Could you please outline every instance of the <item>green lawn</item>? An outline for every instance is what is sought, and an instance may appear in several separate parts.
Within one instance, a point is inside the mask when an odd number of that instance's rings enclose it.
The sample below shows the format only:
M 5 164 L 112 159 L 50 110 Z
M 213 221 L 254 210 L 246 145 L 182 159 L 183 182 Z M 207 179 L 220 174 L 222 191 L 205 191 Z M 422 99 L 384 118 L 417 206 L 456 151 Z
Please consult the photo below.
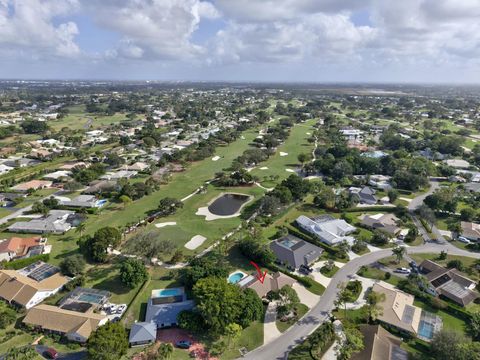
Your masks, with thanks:
M 384 271 L 370 266 L 366 266 L 365 269 L 367 270 L 361 271 L 364 269 L 362 268 L 356 273 L 360 276 L 373 279 L 381 280 L 396 286 L 401 279 L 400 277 L 393 275 L 392 275 L 387 280 L 386 275 L 387 273 Z
M 334 265 L 330 270 L 325 266 L 323 266 L 320 270 L 321 274 L 322 274 L 325 276 L 330 278 L 334 276 L 339 269 L 340 268 Z
M 278 182 L 288 177 L 291 173 L 286 171 L 287 168 L 294 169 L 301 165 L 297 158 L 300 153 L 311 153 L 314 147 L 314 143 L 310 143 L 306 140 L 312 135 L 308 135 L 307 132 L 312 134 L 314 130 L 314 126 L 319 119 L 312 119 L 303 123 L 295 125 L 291 130 L 290 136 L 286 139 L 284 143 L 278 147 L 276 153 L 267 160 L 258 165 L 251 173 L 259 178 L 263 186 L 270 187 L 276 185 L 268 178 L 278 176 L 279 178 L 276 182 Z M 282 157 L 280 153 L 287 153 L 288 155 Z M 269 169 L 261 170 L 262 167 L 266 167 Z
M 262 345 L 264 337 L 263 329 L 264 325 L 263 322 L 256 321 L 243 330 L 238 340 L 228 349 L 221 355 L 220 359 L 225 360 L 236 359 L 240 357 L 239 349 L 245 347 L 249 351 L 250 351 Z
M 276 325 L 279 331 L 282 333 L 284 332 L 293 325 L 307 313 L 309 309 L 305 304 L 299 304 L 296 309 L 297 315 L 295 319 L 287 321 L 282 321 L 278 320 L 276 321 Z

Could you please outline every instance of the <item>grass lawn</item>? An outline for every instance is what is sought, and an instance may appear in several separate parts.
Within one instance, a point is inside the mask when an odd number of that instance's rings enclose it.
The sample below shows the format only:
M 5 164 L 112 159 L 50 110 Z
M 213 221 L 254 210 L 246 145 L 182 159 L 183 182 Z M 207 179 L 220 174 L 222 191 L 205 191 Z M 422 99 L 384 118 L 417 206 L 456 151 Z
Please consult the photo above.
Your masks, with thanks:
M 320 270 L 320 273 L 325 276 L 330 278 L 334 276 L 339 269 L 338 267 L 334 265 L 330 270 L 326 268 L 328 267 L 327 266 L 323 266 Z
M 400 277 L 393 275 L 392 275 L 387 280 L 386 276 L 387 272 L 384 271 L 370 266 L 366 266 L 364 271 L 362 267 L 357 273 L 360 276 L 373 279 L 381 280 L 393 285 L 397 287 L 398 283 L 401 279 Z
M 364 309 L 362 308 L 358 308 L 360 309 L 349 309 L 345 311 L 344 309 L 339 309 L 332 312 L 333 316 L 341 320 L 345 320 L 345 319 L 357 324 L 365 323 L 366 319 L 366 313 Z
M 291 174 L 285 170 L 288 168 L 293 170 L 301 165 L 297 158 L 299 154 L 304 153 L 312 154 L 311 153 L 314 147 L 314 143 L 310 143 L 306 140 L 312 135 L 308 135 L 307 132 L 312 134 L 314 130 L 314 126 L 319 119 L 310 119 L 304 123 L 296 124 L 291 130 L 290 135 L 283 144 L 278 147 L 276 153 L 267 160 L 258 165 L 251 173 L 259 178 L 263 186 L 270 187 L 275 184 L 268 180 L 271 177 L 279 176 L 277 183 L 288 177 Z M 286 156 L 281 156 L 280 153 L 286 153 Z M 268 169 L 261 170 L 262 167 L 267 167 Z
M 236 342 L 228 349 L 221 355 L 220 359 L 225 360 L 236 359 L 240 357 L 239 349 L 245 347 L 249 351 L 250 351 L 262 345 L 263 345 L 264 334 L 263 331 L 264 326 L 263 322 L 255 321 L 249 326 L 243 330 L 240 336 Z
M 299 304 L 296 309 L 297 314 L 297 318 L 287 321 L 281 321 L 277 319 L 276 324 L 277 327 L 280 332 L 283 333 L 297 321 L 300 319 L 308 312 L 309 308 L 304 304 Z

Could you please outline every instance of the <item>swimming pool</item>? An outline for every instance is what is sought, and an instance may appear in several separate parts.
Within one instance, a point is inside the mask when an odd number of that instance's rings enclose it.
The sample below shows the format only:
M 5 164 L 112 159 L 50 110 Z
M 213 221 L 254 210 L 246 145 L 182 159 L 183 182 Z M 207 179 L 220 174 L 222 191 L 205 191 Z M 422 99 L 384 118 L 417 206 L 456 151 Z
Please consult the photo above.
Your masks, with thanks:
M 229 275 L 228 280 L 228 282 L 232 284 L 236 284 L 243 279 L 246 275 L 246 274 L 240 271 L 237 271 Z
M 83 293 L 85 294 L 81 294 L 78 298 L 78 300 L 83 302 L 92 303 L 101 304 L 104 298 L 104 296 L 103 295 L 99 295 L 88 293 Z
M 152 293 L 152 297 L 162 297 L 179 296 L 183 295 L 183 291 L 182 288 L 170 288 L 172 289 L 167 289 L 153 290 Z
M 434 325 L 430 323 L 423 320 L 421 320 L 419 324 L 418 333 L 419 336 L 429 340 L 433 338 L 434 330 Z

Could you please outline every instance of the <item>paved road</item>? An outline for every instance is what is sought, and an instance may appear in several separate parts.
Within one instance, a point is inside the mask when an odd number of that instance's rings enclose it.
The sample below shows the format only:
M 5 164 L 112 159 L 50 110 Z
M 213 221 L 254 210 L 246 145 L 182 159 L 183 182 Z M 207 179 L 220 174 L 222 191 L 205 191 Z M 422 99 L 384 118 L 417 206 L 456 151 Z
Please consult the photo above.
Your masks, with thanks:
M 343 266 L 334 276 L 316 306 L 309 311 L 304 318 L 291 327 L 279 337 L 266 345 L 252 351 L 245 356 L 246 359 L 287 359 L 288 353 L 290 351 L 327 319 L 334 308 L 334 302 L 337 296 L 339 284 L 349 281 L 361 266 L 367 265 L 375 262 L 381 259 L 392 255 L 391 249 L 385 249 L 379 251 L 367 254 L 352 260 Z M 428 253 L 439 253 L 446 250 L 449 254 L 456 255 L 467 256 L 480 259 L 480 253 L 473 253 L 458 248 L 450 244 L 427 243 L 421 246 L 407 248 L 407 254 Z
M 247 359 L 287 359 L 289 353 L 294 347 L 300 343 L 322 323 L 328 318 L 332 310 L 335 308 L 334 303 L 337 297 L 338 287 L 341 283 L 349 281 L 352 277 L 362 266 L 374 263 L 381 259 L 392 255 L 391 249 L 384 249 L 379 251 L 368 253 L 352 260 L 339 269 L 332 279 L 318 303 L 299 321 L 280 336 L 271 342 L 248 353 L 245 357 Z M 480 259 L 480 253 L 474 253 L 460 249 L 447 242 L 442 236 L 438 236 L 438 241 L 433 241 L 413 212 L 414 209 L 422 204 L 425 197 L 434 192 L 440 185 L 438 182 L 432 181 L 429 191 L 412 200 L 409 207 L 414 222 L 425 241 L 424 245 L 407 248 L 407 254 L 430 253 L 438 253 L 445 251 L 452 255 L 466 256 Z
M 70 353 L 58 353 L 58 355 L 57 359 L 66 360 L 83 360 L 87 358 L 87 354 L 86 351 L 78 351 L 80 352 Z M 48 358 L 44 356 L 44 352 L 48 349 L 48 347 L 43 345 L 37 345 L 36 344 L 35 349 L 38 354 L 42 356 L 42 358 L 48 359 Z
M 25 213 L 30 212 L 32 208 L 32 204 L 23 208 L 19 209 L 12 213 L 0 219 L 0 225 L 7 223 L 10 220 L 15 218 L 20 217 Z M 51 197 L 52 196 L 60 195 L 64 191 L 60 190 L 39 200 L 40 201 L 42 201 Z

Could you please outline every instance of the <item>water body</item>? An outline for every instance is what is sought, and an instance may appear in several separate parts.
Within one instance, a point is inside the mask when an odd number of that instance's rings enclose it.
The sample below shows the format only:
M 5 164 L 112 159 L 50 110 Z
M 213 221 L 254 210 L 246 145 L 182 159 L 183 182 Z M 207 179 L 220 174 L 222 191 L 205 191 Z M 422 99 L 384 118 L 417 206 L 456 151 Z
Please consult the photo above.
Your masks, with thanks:
M 212 214 L 220 216 L 227 216 L 235 214 L 239 210 L 243 204 L 249 200 L 249 196 L 245 195 L 233 194 L 229 193 L 223 195 L 215 200 L 212 204 L 208 206 L 208 209 Z

